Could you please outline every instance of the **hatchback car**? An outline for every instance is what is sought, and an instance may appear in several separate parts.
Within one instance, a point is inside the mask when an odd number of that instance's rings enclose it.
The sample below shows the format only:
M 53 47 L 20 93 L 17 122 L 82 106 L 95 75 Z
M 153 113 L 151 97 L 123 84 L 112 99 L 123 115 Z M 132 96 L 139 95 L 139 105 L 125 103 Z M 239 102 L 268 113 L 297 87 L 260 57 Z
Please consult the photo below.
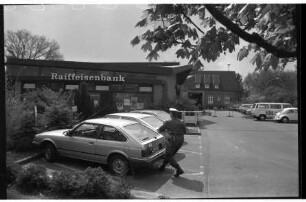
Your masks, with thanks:
M 109 165 L 110 169 L 117 175 L 123 176 L 133 167 L 146 164 L 149 165 L 161 158 L 165 153 L 165 139 L 162 135 L 147 127 L 137 122 L 129 120 L 123 120 L 107 118 L 100 118 L 83 121 L 72 129 L 71 130 L 67 129 L 44 132 L 36 135 L 32 143 L 38 145 L 43 149 L 45 159 L 48 161 L 55 161 L 59 155 L 90 161 L 96 162 Z
M 161 119 L 153 115 L 141 113 L 134 113 L 130 112 L 128 113 L 122 112 L 124 113 L 115 113 L 104 116 L 104 118 L 113 118 L 131 120 L 136 121 L 149 127 L 157 131 L 158 128 L 164 124 L 164 121 Z
M 298 121 L 298 109 L 296 108 L 286 108 L 284 109 L 280 112 L 276 113 L 275 117 L 274 115 L 274 120 L 280 122 L 287 123 L 291 121 Z
M 145 110 L 135 110 L 130 112 L 133 112 L 146 114 L 150 114 L 155 116 L 163 120 L 164 121 L 171 120 L 170 114 L 164 111 L 160 110 L 152 110 L 149 109 Z

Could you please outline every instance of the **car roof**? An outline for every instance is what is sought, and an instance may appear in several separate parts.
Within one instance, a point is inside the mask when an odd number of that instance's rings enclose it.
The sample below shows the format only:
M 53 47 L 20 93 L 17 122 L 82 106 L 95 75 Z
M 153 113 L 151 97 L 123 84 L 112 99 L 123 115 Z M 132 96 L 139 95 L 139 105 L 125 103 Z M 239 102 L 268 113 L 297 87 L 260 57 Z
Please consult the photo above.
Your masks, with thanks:
M 138 122 L 131 120 L 120 119 L 110 118 L 98 118 L 96 119 L 91 119 L 83 121 L 84 122 L 89 123 L 93 123 L 109 125 L 116 126 L 122 126 L 120 127 L 133 124 L 138 123 Z
M 132 112 L 122 112 L 124 113 L 119 113 L 107 114 L 110 115 L 114 115 L 126 117 L 132 117 L 141 119 L 147 117 L 154 117 L 153 115 L 140 113 Z
M 297 108 L 293 108 L 295 107 L 291 108 L 285 108 L 282 110 L 297 110 Z
M 261 102 L 257 103 L 254 104 L 285 104 L 292 105 L 289 103 L 280 103 L 266 102 Z

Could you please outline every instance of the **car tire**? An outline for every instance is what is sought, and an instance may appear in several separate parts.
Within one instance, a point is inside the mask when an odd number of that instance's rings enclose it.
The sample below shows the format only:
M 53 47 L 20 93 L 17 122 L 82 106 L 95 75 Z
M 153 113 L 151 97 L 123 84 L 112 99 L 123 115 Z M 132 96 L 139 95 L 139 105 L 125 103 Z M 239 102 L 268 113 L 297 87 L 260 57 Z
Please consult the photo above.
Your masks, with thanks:
M 57 152 L 55 146 L 51 143 L 47 143 L 44 147 L 44 157 L 47 161 L 52 162 L 56 161 L 57 157 Z
M 259 120 L 264 121 L 266 118 L 266 116 L 264 115 L 260 115 L 259 118 Z
M 282 123 L 288 123 L 289 121 L 290 120 L 286 117 L 283 117 L 281 120 Z
M 120 176 L 124 176 L 128 173 L 129 169 L 129 165 L 127 159 L 121 155 L 112 155 L 109 162 L 109 166 L 112 172 L 116 175 Z

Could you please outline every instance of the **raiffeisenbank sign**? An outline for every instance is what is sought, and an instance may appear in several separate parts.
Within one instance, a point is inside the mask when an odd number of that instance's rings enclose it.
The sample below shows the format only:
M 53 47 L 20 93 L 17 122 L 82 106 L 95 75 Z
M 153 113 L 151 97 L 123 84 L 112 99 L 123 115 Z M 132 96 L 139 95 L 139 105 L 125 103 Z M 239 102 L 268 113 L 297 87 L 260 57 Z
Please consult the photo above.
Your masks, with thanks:
M 125 77 L 124 77 L 121 75 L 115 76 L 111 76 L 102 74 L 98 75 L 89 75 L 70 73 L 61 74 L 55 73 L 51 73 L 51 80 L 58 80 L 82 81 L 98 81 L 117 82 L 125 82 Z

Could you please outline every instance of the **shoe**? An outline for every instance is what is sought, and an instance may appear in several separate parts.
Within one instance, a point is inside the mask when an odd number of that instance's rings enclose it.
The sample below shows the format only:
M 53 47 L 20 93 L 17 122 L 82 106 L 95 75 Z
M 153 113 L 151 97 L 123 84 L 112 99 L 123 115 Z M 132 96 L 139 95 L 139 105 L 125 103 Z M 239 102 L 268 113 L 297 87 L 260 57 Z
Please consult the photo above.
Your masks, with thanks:
M 185 172 L 181 169 L 177 169 L 176 173 L 175 173 L 174 177 L 178 177 Z

